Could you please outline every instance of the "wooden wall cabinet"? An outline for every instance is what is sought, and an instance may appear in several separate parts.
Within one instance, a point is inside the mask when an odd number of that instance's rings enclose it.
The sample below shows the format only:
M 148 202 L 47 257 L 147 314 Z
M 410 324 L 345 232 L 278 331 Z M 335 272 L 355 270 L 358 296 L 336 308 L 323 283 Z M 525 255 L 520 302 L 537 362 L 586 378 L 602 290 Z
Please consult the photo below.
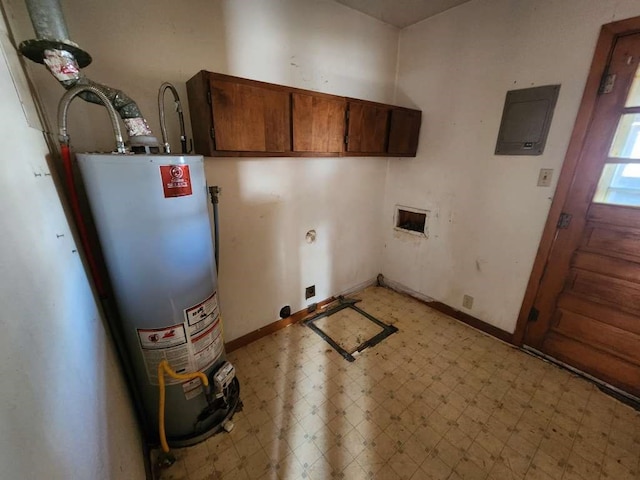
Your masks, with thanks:
M 226 151 L 259 152 L 287 152 L 291 150 L 290 105 L 290 97 L 287 92 L 260 85 L 252 85 L 220 78 L 212 77 L 210 81 L 211 100 L 214 131 L 213 135 L 217 150 Z
M 187 82 L 187 90 L 189 101 L 195 152 L 207 156 L 237 156 L 262 154 L 285 155 L 291 153 L 291 136 L 290 95 L 285 88 L 276 85 L 233 77 L 225 75 L 201 71 Z
M 349 154 L 364 155 L 373 154 L 386 155 L 387 139 L 387 134 L 389 127 L 389 115 L 391 110 L 391 106 L 387 105 L 349 99 L 348 104 L 348 130 L 346 142 L 346 150 Z
M 292 112 L 293 132 L 293 152 L 331 153 L 338 155 L 344 150 L 346 114 L 345 114 L 346 102 L 344 98 L 327 95 L 309 93 L 295 92 L 292 95 L 293 108 Z
M 214 73 L 201 71 L 188 81 L 187 85 L 195 153 L 208 156 L 415 156 L 421 119 L 420 111 L 277 85 Z
M 390 111 L 390 124 L 387 149 L 388 154 L 397 155 L 415 156 L 417 151 L 422 115 L 422 111 L 396 107 Z

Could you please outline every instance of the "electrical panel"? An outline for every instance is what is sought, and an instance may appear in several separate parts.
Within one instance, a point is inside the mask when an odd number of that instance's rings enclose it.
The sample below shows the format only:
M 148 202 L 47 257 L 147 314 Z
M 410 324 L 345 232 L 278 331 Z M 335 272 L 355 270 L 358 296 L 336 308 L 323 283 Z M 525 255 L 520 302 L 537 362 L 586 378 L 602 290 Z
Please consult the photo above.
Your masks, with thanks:
M 559 91 L 561 85 L 550 85 L 538 87 L 508 91 L 506 96 L 500 128 L 495 151 L 495 155 L 541 155 L 544 149 Z

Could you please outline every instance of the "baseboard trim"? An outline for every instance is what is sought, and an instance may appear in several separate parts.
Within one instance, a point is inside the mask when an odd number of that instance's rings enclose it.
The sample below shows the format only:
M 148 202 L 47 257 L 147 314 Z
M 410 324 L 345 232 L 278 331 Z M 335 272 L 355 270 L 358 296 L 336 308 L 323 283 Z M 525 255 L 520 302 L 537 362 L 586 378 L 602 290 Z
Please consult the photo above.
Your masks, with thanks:
M 413 290 L 399 283 L 384 277 L 384 285 L 393 290 L 411 297 L 438 311 L 458 320 L 474 328 L 497 338 L 500 340 L 510 344 L 514 344 L 513 334 L 501 329 L 459 310 Z
M 225 350 L 227 354 L 271 334 L 288 326 L 299 322 L 303 320 L 308 316 L 316 313 L 316 311 L 310 313 L 306 308 L 283 319 L 271 323 L 247 334 L 225 343 Z M 317 303 L 317 309 L 321 308 L 335 301 L 336 297 L 330 297 Z
M 318 312 L 309 313 L 307 309 L 303 309 L 286 318 L 276 321 L 240 337 L 225 343 L 225 351 L 228 353 L 249 344 L 288 326 L 303 320 L 308 316 Z M 321 308 L 335 301 L 338 296 L 345 296 L 363 290 L 372 285 L 376 284 L 376 278 L 373 278 L 338 293 L 333 296 L 321 301 L 317 303 L 317 308 Z
M 485 322 L 473 316 L 449 306 L 430 297 L 420 293 L 390 279 L 384 278 L 384 286 L 419 301 L 436 310 L 509 344 L 514 344 L 513 334 Z M 224 344 L 227 353 L 234 351 L 290 325 L 298 323 L 316 312 L 310 313 L 307 309 L 303 309 L 286 318 L 278 320 Z M 341 295 L 346 295 L 360 291 L 367 287 L 376 283 L 376 279 L 372 279 L 342 292 Z M 338 295 L 319 301 L 316 308 L 321 308 L 335 301 Z
M 430 307 L 454 318 L 470 326 L 497 338 L 507 343 L 513 344 L 513 334 L 485 322 L 466 313 L 449 306 L 441 302 L 435 300 L 430 302 L 424 302 Z
M 356 285 L 350 288 L 343 290 L 333 296 L 337 298 L 337 297 L 341 296 L 347 296 L 356 293 L 358 293 L 369 287 L 377 284 L 377 278 L 373 278 L 366 281 Z

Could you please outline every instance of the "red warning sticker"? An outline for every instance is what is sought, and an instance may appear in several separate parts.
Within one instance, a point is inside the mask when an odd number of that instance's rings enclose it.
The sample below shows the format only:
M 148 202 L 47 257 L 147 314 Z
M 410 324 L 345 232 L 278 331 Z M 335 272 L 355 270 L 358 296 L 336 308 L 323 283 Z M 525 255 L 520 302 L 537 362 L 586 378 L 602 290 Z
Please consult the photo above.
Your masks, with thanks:
M 191 195 L 192 193 L 192 189 L 189 169 L 189 165 L 165 165 L 160 166 L 160 170 L 165 198 L 177 197 Z

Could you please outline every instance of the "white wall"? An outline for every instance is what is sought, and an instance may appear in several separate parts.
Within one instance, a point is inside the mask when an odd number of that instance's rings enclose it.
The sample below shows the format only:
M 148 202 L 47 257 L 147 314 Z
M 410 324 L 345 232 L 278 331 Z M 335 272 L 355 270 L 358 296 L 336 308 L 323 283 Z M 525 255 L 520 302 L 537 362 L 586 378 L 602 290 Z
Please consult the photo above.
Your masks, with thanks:
M 8 39 L 4 18 L 0 18 L 0 141 L 3 147 L 0 192 L 3 207 L 0 211 L 0 333 L 0 479 L 97 479 L 144 478 L 141 441 L 119 369 L 74 242 L 47 161 L 48 152 L 33 106 L 16 54 Z
M 329 0 L 202 0 L 150 2 L 62 0 L 71 38 L 92 54 L 94 61 L 85 71 L 94 80 L 122 89 L 138 102 L 158 136 L 157 89 L 164 80 L 174 83 L 187 104 L 185 81 L 202 69 L 304 88 L 386 102 L 393 100 L 398 36 L 398 30 Z M 315 302 L 376 277 L 381 268 L 381 213 L 387 160 L 383 158 L 320 158 L 262 159 L 213 158 L 205 160 L 208 182 L 221 186 L 221 262 L 220 289 L 227 342 L 278 319 L 279 309 L 288 303 L 294 312 L 305 307 L 304 287 L 316 284 Z M 76 151 L 112 148 L 105 109 L 78 101 L 71 106 L 70 132 Z M 63 90 L 41 66 L 32 64 L 35 82 L 51 119 Z M 33 35 L 20 0 L 12 0 L 21 41 Z M 174 150 L 180 147 L 169 93 L 166 105 Z M 309 246 L 304 239 L 308 229 L 316 229 L 318 241 Z
M 383 273 L 389 278 L 415 291 L 462 310 L 462 294 L 470 294 L 476 300 L 469 313 L 504 330 L 513 331 L 577 112 L 600 27 L 606 23 L 640 14 L 640 3 L 636 0 L 474 0 L 403 30 L 400 39 L 397 100 L 423 109 L 423 123 L 418 154 L 415 159 L 391 160 L 386 188 L 383 225 L 385 241 Z M 506 90 L 549 84 L 562 84 L 545 152 L 542 156 L 497 156 L 493 155 Z M 431 213 L 428 239 L 419 240 L 392 230 L 395 204 L 428 209 Z M 545 188 L 536 187 L 539 168 L 554 168 L 553 186 Z

